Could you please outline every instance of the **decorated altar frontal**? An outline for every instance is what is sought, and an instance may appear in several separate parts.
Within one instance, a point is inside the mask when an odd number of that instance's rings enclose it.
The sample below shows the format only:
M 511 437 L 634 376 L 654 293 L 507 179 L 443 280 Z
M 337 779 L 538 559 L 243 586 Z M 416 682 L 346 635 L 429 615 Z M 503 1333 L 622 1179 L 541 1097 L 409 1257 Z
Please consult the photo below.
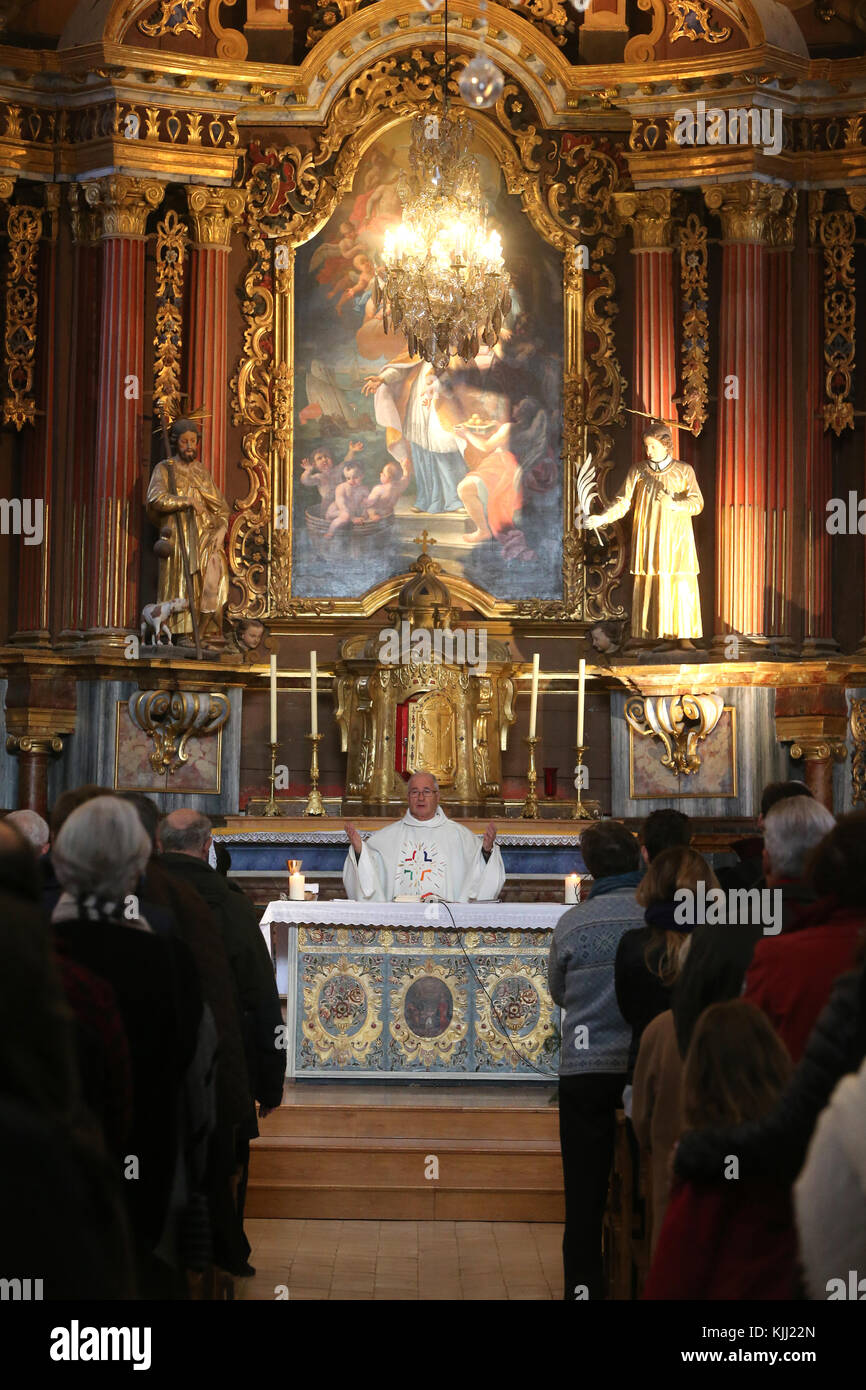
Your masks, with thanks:
M 287 1073 L 291 1078 L 349 1078 L 550 1081 L 558 1072 L 560 1013 L 547 989 L 547 960 L 554 927 L 566 908 L 563 904 L 431 903 L 270 902 L 262 919 L 262 929 L 279 965 L 285 949 Z

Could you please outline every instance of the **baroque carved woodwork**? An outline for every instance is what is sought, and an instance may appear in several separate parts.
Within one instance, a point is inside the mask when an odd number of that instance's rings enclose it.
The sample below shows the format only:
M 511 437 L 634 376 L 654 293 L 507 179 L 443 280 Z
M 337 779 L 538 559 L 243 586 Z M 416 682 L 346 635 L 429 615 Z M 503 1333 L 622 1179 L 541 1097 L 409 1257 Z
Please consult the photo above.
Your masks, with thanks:
M 220 691 L 197 692 L 158 689 L 136 691 L 127 702 L 133 724 L 152 739 L 154 746 L 149 758 L 154 771 L 161 775 L 174 773 L 189 760 L 187 744 L 191 736 L 204 737 L 215 735 L 225 724 L 231 711 L 228 697 Z
M 182 353 L 184 264 L 188 242 L 188 229 L 172 209 L 157 226 L 155 253 L 156 269 L 156 321 L 153 398 L 155 411 L 169 419 L 176 419 L 181 409 L 181 359 Z
M 5 301 L 3 424 L 13 425 L 18 431 L 35 422 L 36 402 L 33 392 L 37 339 L 38 294 L 37 279 L 39 241 L 42 235 L 42 213 L 40 209 L 24 205 L 9 207 L 6 225 L 8 248 Z
M 689 213 L 679 231 L 680 285 L 682 324 L 681 336 L 682 412 L 683 422 L 697 438 L 700 434 L 707 417 L 709 341 L 707 231 L 696 214 Z
M 720 719 L 724 706 L 723 696 L 715 693 L 689 695 L 639 696 L 629 698 L 625 704 L 624 715 L 631 729 L 642 738 L 655 738 L 661 743 L 663 750 L 661 764 L 675 776 L 693 774 L 702 765 L 697 746 L 710 735 Z

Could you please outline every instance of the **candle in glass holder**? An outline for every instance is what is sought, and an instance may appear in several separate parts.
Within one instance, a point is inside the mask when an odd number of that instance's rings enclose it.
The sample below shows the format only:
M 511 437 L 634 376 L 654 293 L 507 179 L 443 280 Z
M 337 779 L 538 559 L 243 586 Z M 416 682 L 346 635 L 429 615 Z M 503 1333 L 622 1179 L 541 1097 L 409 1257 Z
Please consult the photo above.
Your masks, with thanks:
M 568 904 L 576 904 L 579 900 L 579 875 L 575 873 L 568 875 L 565 879 L 565 896 L 564 901 Z
M 289 872 L 289 897 L 290 901 L 304 901 L 305 882 L 303 874 L 300 872 L 301 866 L 301 861 L 293 860 L 288 860 L 287 865 Z

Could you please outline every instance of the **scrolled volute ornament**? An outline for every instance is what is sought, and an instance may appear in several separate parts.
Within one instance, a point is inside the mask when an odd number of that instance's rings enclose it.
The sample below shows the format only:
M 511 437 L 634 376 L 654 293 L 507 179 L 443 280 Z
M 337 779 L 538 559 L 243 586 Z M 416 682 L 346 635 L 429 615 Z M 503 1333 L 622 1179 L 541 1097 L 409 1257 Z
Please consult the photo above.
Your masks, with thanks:
M 136 691 L 128 700 L 128 709 L 133 723 L 154 741 L 154 749 L 150 756 L 150 764 L 159 775 L 172 774 L 188 761 L 187 743 L 191 736 L 207 737 L 218 732 L 227 721 L 230 711 L 229 698 L 222 692 L 189 692 L 160 690 Z
M 660 763 L 675 775 L 689 775 L 698 771 L 701 765 L 698 744 L 709 736 L 718 723 L 724 707 L 723 697 L 716 693 L 705 694 L 632 697 L 626 703 L 624 712 L 626 720 L 632 730 L 641 737 L 654 737 L 660 740 L 665 749 Z

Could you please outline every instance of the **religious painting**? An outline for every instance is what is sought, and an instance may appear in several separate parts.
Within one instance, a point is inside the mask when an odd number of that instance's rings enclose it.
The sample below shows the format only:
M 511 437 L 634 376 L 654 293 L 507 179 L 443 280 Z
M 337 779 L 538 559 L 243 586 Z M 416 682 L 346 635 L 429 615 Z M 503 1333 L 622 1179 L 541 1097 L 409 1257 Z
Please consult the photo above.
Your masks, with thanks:
M 361 159 L 351 189 L 320 232 L 297 250 L 295 266 L 295 349 L 292 481 L 292 596 L 299 599 L 355 599 L 406 570 L 419 551 L 418 537 L 424 530 L 436 540 L 435 556 L 448 574 L 462 578 L 501 603 L 562 598 L 562 446 L 563 300 L 561 255 L 540 238 L 515 197 L 506 192 L 499 166 L 479 138 L 474 147 L 493 227 L 501 234 L 513 302 L 497 344 L 466 363 L 457 357 L 439 377 L 424 360 L 409 357 L 405 337 L 385 331 L 382 303 L 376 305 L 373 284 L 386 230 L 401 219 L 400 182 L 408 161 L 410 127 L 407 123 L 380 137 Z
M 630 782 L 629 795 L 632 799 L 737 797 L 736 726 L 736 709 L 726 705 L 715 728 L 699 745 L 700 767 L 688 775 L 674 774 L 661 763 L 661 745 L 657 739 L 640 737 L 629 725 L 629 764 Z

